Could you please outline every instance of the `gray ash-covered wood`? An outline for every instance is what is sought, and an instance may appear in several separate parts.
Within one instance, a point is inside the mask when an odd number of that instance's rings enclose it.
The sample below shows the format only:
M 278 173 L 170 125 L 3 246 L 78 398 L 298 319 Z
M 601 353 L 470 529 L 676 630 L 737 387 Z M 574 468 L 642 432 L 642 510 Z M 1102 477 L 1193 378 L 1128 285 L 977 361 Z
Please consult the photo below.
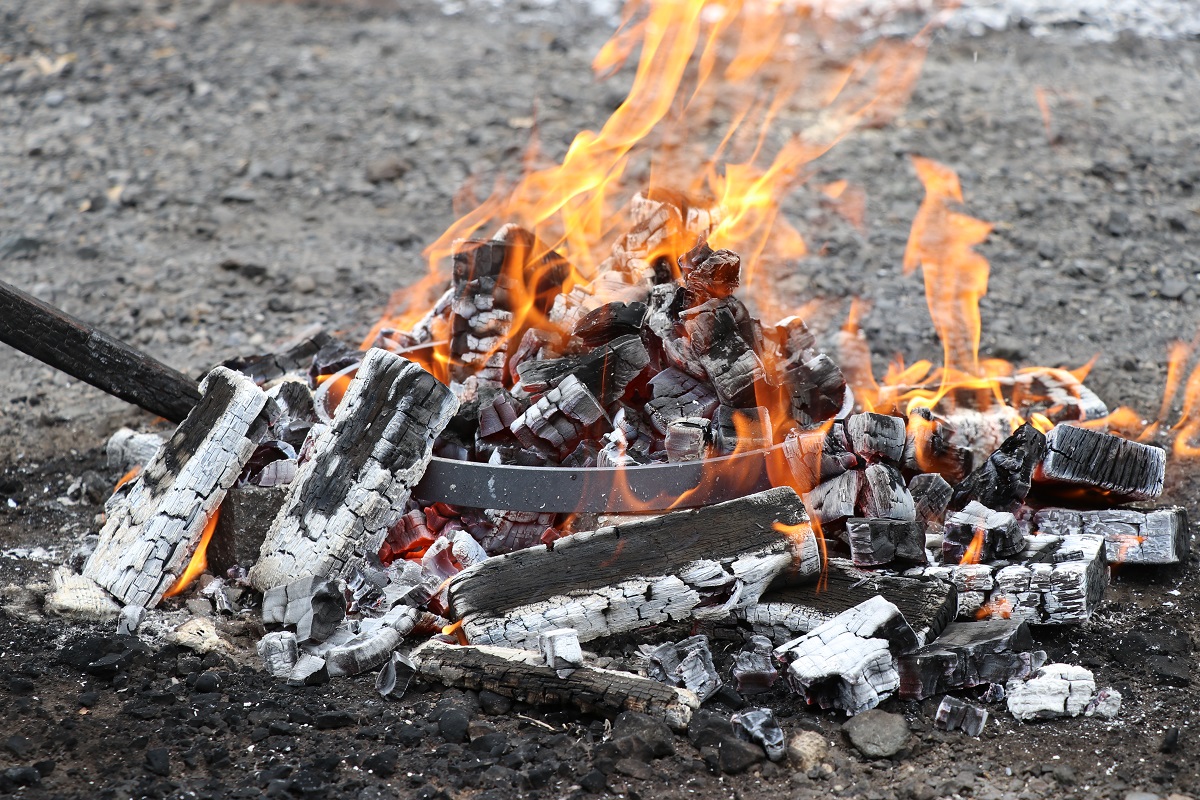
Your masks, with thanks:
M 623 335 L 640 334 L 648 311 L 647 307 L 644 303 L 636 302 L 623 303 L 613 302 L 601 306 L 587 313 L 574 326 L 573 335 L 590 347 L 597 347 Z
M 874 518 L 853 518 L 846 521 L 846 535 L 854 564 L 865 567 L 879 567 L 898 561 L 908 564 L 926 564 L 925 541 L 923 525 L 915 521 Z
M 607 421 L 607 414 L 597 398 L 575 374 L 570 374 L 543 395 L 511 423 L 509 429 L 525 448 L 550 453 L 556 460 L 565 457 L 575 449 L 591 427 L 603 420 Z
M 864 517 L 915 521 L 916 515 L 914 500 L 907 487 L 900 470 L 888 463 L 871 463 L 864 470 L 860 493 L 856 506 Z
M 711 421 L 700 416 L 673 420 L 669 425 L 665 438 L 665 448 L 669 462 L 696 461 L 705 459 L 709 451 Z
M 645 405 L 646 417 L 660 434 L 665 435 L 669 424 L 674 420 L 691 417 L 712 417 L 720 402 L 713 390 L 706 382 L 673 367 L 669 367 L 654 375 L 648 383 L 654 395 Z
M 864 479 L 862 470 L 850 470 L 823 482 L 810 491 L 804 494 L 804 502 L 810 516 L 825 528 L 855 515 L 858 499 Z
M 195 381 L 119 340 L 0 280 L 0 340 L 45 363 L 113 395 L 173 422 L 183 421 L 201 398 Z
M 700 700 L 692 692 L 633 674 L 602 669 L 587 665 L 572 670 L 564 676 L 544 663 L 542 654 L 536 651 L 488 646 L 457 646 L 432 639 L 410 654 L 422 678 L 451 687 L 481 691 L 485 690 L 532 705 L 555 706 L 573 706 L 585 712 L 612 717 L 624 711 L 634 711 L 660 719 L 676 730 L 685 729 Z
M 795 485 L 803 492 L 810 491 L 822 483 L 838 476 L 860 465 L 858 457 L 851 451 L 842 424 L 835 422 L 825 428 L 803 431 L 792 429 L 785 438 L 782 449 Z
M 1047 437 L 1027 422 L 1018 428 L 1012 435 L 1002 442 L 999 448 L 977 469 L 955 487 L 949 507 L 956 510 L 964 508 L 969 502 L 976 501 L 987 507 L 999 511 L 1012 511 L 1029 494 L 1033 473 L 1047 453 Z
M 544 393 L 570 375 L 574 375 L 607 407 L 619 399 L 631 381 L 638 376 L 649 363 L 649 355 L 640 338 L 633 334 L 620 337 L 582 356 L 570 356 L 552 360 L 527 362 L 520 365 L 518 371 L 522 387 L 530 394 L 536 396 Z
M 769 448 L 773 442 L 773 432 L 769 410 L 763 406 L 741 409 L 723 405 L 718 407 L 713 416 L 711 433 L 712 445 L 715 454 L 721 456 L 730 455 L 736 452 L 747 452 Z
M 972 500 L 964 509 L 948 514 L 944 521 L 942 556 L 946 564 L 959 564 L 974 544 L 975 561 L 989 561 L 1014 555 L 1022 551 L 1025 545 L 1025 540 L 1013 514 L 1006 511 L 996 511 Z
M 847 417 L 844 424 L 851 451 L 868 461 L 885 461 L 897 464 L 902 463 L 906 439 L 906 430 L 905 421 L 899 417 L 873 413 L 860 413 Z
M 1040 413 L 1054 423 L 1095 420 L 1102 418 L 1109 413 L 1106 404 L 1072 374 L 1066 370 L 1047 368 L 1036 368 L 1022 371 L 1013 377 L 1008 388 L 1011 393 L 1009 402 L 1021 416 L 1027 418 L 1034 413 Z
M 128 605 L 154 606 L 182 573 L 198 547 L 203 530 L 242 471 L 267 429 L 266 395 L 247 377 L 218 366 L 203 380 L 203 398 L 133 482 L 128 493 L 111 505 L 96 548 L 85 564 L 82 573 Z
M 746 339 L 743 323 L 748 317 L 744 307 L 736 298 L 727 297 L 720 299 L 713 299 L 681 312 L 680 319 L 693 352 L 723 404 L 742 407 L 754 404 L 754 383 L 766 379 L 765 369 L 754 347 L 754 339 Z
M 831 558 L 821 582 L 787 587 L 773 587 L 761 596 L 757 604 L 738 612 L 739 619 L 750 626 L 752 631 L 779 642 L 807 633 L 840 613 L 880 594 L 899 609 L 922 643 L 931 642 L 956 617 L 958 608 L 957 589 L 950 581 L 934 578 L 913 578 L 861 570 L 845 559 Z
M 1039 533 L 1062 536 L 1083 533 L 1104 536 L 1107 559 L 1110 564 L 1176 564 L 1185 560 L 1190 550 L 1190 534 L 1186 509 L 1177 506 L 1154 509 L 1107 509 L 1080 511 L 1068 509 L 1044 509 L 1035 513 L 1034 522 Z
M 935 726 L 942 730 L 952 731 L 961 730 L 968 735 L 977 737 L 981 734 L 989 718 L 989 712 L 982 708 L 950 696 L 945 696 L 940 704 L 935 715 Z
M 902 657 L 898 660 L 900 679 L 900 696 L 920 700 L 939 694 L 987 684 L 1005 685 L 1009 679 L 1027 678 L 1046 662 L 1046 652 L 1034 651 L 1034 643 L 1026 623 L 1016 619 L 999 619 L 974 622 L 951 623 L 937 639 L 916 652 Z
M 1033 474 L 1037 484 L 1051 487 L 1057 485 L 1083 486 L 1100 491 L 1115 499 L 1149 500 L 1163 493 L 1166 455 L 1162 448 L 1144 444 L 1103 432 L 1072 425 L 1057 425 L 1047 437 L 1047 448 L 1044 457 Z
M 301 465 L 284 504 L 264 542 L 259 560 L 249 577 L 260 591 L 308 575 L 347 575 L 370 554 L 378 551 L 387 533 L 387 527 L 403 515 L 411 487 L 422 477 L 431 456 L 433 443 L 458 408 L 452 392 L 417 365 L 389 352 L 372 348 L 349 387 L 332 423 L 315 441 L 310 458 Z
M 952 494 L 952 487 L 941 475 L 933 473 L 915 475 L 909 482 L 908 487 L 913 499 L 917 519 L 923 523 L 927 534 L 941 533 L 946 509 Z
M 801 427 L 811 428 L 836 416 L 845 406 L 849 390 L 841 370 L 829 356 L 822 353 L 814 356 L 809 360 L 789 365 L 783 375 L 784 384 L 790 395 L 790 408 L 792 417 Z
M 815 535 L 807 528 L 802 503 L 792 490 L 783 487 L 723 503 L 573 535 L 555 542 L 553 548 L 534 547 L 490 559 L 453 576 L 448 587 L 449 608 L 471 643 L 521 646 L 536 641 L 541 632 L 560 627 L 575 627 L 583 641 L 663 623 L 707 616 L 718 618 L 754 603 L 772 580 L 804 581 L 819 574 L 822 562 Z
M 940 474 L 953 484 L 962 481 L 973 470 L 975 459 L 974 454 L 970 448 L 955 442 L 955 431 L 941 418 L 933 414 L 932 410 L 918 406 L 909 413 L 903 465 L 907 470 Z

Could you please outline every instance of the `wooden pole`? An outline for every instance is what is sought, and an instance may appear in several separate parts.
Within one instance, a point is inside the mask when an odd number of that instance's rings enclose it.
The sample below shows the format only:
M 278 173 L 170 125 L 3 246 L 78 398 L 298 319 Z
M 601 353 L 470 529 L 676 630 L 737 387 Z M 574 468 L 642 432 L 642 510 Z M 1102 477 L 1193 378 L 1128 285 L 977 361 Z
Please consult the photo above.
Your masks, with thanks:
M 181 422 L 200 399 L 197 382 L 146 354 L 38 299 L 0 280 L 0 340 L 29 355 L 113 395 L 173 422 Z

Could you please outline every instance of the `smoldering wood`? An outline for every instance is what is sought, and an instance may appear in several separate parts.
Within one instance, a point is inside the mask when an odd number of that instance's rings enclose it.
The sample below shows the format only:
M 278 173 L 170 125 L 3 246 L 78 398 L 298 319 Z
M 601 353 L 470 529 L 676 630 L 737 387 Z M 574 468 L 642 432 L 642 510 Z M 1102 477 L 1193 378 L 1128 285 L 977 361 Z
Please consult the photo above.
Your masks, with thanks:
M 602 420 L 607 421 L 607 414 L 596 396 L 575 374 L 569 374 L 555 386 L 551 388 L 511 423 L 509 429 L 526 448 L 547 452 L 559 460 L 572 452 L 584 437 L 589 428 Z
M 831 558 L 826 572 L 819 583 L 788 587 L 772 587 L 755 604 L 738 612 L 738 616 L 754 633 L 764 635 L 776 643 L 808 633 L 843 612 L 877 595 L 896 606 L 922 643 L 933 641 L 955 618 L 958 610 L 957 588 L 949 580 L 933 577 L 922 579 L 861 570 L 845 559 Z
M 703 617 L 720 618 L 754 603 L 775 577 L 794 582 L 811 579 L 821 571 L 821 556 L 815 537 L 807 527 L 802 505 L 793 491 L 782 487 L 732 501 L 572 535 L 554 543 L 553 550 L 541 545 L 494 558 L 461 572 L 450 580 L 448 592 L 450 612 L 472 644 L 534 645 L 540 632 L 561 627 L 575 627 L 582 642 L 670 621 Z M 776 528 L 790 525 L 791 533 Z
M 809 515 L 823 526 L 827 527 L 854 515 L 859 494 L 864 481 L 863 470 L 850 470 L 823 482 L 810 491 L 804 494 L 804 503 Z
M 710 420 L 700 417 L 675 419 L 669 424 L 665 439 L 665 448 L 669 462 L 693 461 L 705 459 L 709 448 L 710 430 L 711 424 Z
M 854 715 L 875 707 L 893 693 L 900 686 L 895 664 L 895 656 L 918 648 L 918 639 L 896 607 L 880 596 L 875 596 L 842 613 L 805 635 L 778 647 L 774 654 L 787 664 L 788 685 L 809 703 L 825 709 L 838 708 Z
M 330 677 L 357 675 L 377 668 L 390 660 L 392 653 L 403 641 L 406 631 L 388 625 L 384 625 L 372 630 L 364 632 L 322 654 Z M 410 609 L 412 618 L 415 622 L 416 613 L 415 609 Z M 412 626 L 410 621 L 409 630 Z
M 773 431 L 769 410 L 763 406 L 741 409 L 723 405 L 717 408 L 712 419 L 712 443 L 714 452 L 720 456 L 769 448 L 773 443 Z
M 93 622 L 106 622 L 118 618 L 122 610 L 109 594 L 94 581 L 85 576 L 77 574 L 67 566 L 59 566 L 51 573 L 50 580 L 51 591 L 44 597 L 43 608 L 50 614 L 75 620 Z
M 950 482 L 957 483 L 965 479 L 974 467 L 975 455 L 971 449 L 955 442 L 955 432 L 944 419 L 935 415 L 929 408 L 917 407 L 909 413 L 903 462 L 904 468 L 913 471 L 942 474 Z
M 952 486 L 938 473 L 922 473 L 911 478 L 908 485 L 909 491 L 913 498 L 917 521 L 922 522 L 926 534 L 941 534 L 945 512 L 952 494 Z
M 731 296 L 740 284 L 740 257 L 734 252 L 724 249 L 713 251 L 703 239 L 693 248 L 679 258 L 679 264 L 686 290 L 696 302 L 703 302 L 712 298 L 723 298 Z
M 571 356 L 548 361 L 526 362 L 518 368 L 521 385 L 525 391 L 534 396 L 540 395 L 559 383 L 569 375 L 574 375 L 607 407 L 620 399 L 628 385 L 649 363 L 649 355 L 639 336 L 626 334 L 582 356 Z
M 1022 371 L 1011 379 L 1011 394 L 1009 402 L 1026 419 L 1033 413 L 1041 413 L 1054 423 L 1095 420 L 1105 417 L 1109 412 L 1105 403 L 1092 391 L 1066 370 L 1040 368 Z
M 1009 679 L 1029 677 L 1046 661 L 1046 653 L 1034 650 L 1034 643 L 1026 623 L 1016 619 L 989 620 L 951 623 L 938 638 L 914 653 L 903 656 L 898 660 L 901 698 L 921 700 L 939 694 L 990 684 L 1004 685 Z
M 988 459 L 965 480 L 955 487 L 950 503 L 951 508 L 957 510 L 964 508 L 969 502 L 976 501 L 987 507 L 999 511 L 1011 511 L 1029 494 L 1034 471 L 1047 454 L 1047 437 L 1027 422 L 1010 435 Z
M 691 417 L 712 417 L 719 404 L 719 400 L 710 386 L 696 378 L 672 366 L 658 373 L 648 382 L 653 392 L 653 398 L 645 404 L 646 417 L 660 434 L 665 435 L 669 425 L 674 420 Z
M 792 429 L 786 436 L 783 445 L 784 456 L 796 485 L 803 491 L 810 491 L 822 483 L 843 474 L 859 465 L 858 457 L 851 451 L 842 425 L 834 421 L 827 430 L 820 429 L 808 431 Z
M 250 379 L 220 366 L 210 372 L 202 384 L 203 398 L 133 482 L 128 493 L 108 508 L 108 517 L 95 550 L 84 565 L 83 573 L 127 605 L 154 606 L 182 573 L 198 546 L 204 529 L 247 462 L 266 430 L 265 408 L 268 399 Z
M 480 645 L 457 646 L 431 639 L 410 653 L 420 675 L 427 680 L 451 687 L 491 692 L 533 705 L 574 706 L 583 711 L 611 717 L 625 711 L 636 711 L 662 720 L 675 730 L 685 729 L 700 701 L 692 692 L 629 673 L 600 669 L 586 664 L 563 676 L 543 662 L 541 652 Z
M 476 536 L 479 543 L 489 555 L 496 555 L 510 552 L 539 544 L 544 544 L 543 537 L 553 528 L 555 515 L 528 511 L 516 511 L 504 509 L 488 509 L 483 512 L 493 528 Z
M 286 486 L 263 487 L 235 484 L 227 493 L 221 505 L 219 518 L 206 552 L 210 571 L 219 575 L 236 566 L 251 567 L 259 557 L 262 545 L 273 520 L 277 515 L 287 496 Z
M 884 566 L 896 560 L 910 564 L 922 564 L 926 562 L 924 529 L 922 524 L 912 521 L 878 518 L 871 519 L 853 518 L 846 521 L 847 536 L 853 562 L 859 566 L 870 567 Z
M 721 402 L 726 405 L 745 406 L 752 400 L 754 383 L 766 378 L 765 368 L 755 351 L 752 341 L 747 341 L 739 324 L 739 317 L 748 315 L 735 297 L 711 300 L 681 312 L 680 319 L 691 347 Z
M 989 712 L 982 708 L 950 696 L 945 696 L 939 706 L 935 715 L 935 726 L 940 729 L 949 731 L 960 730 L 970 736 L 977 737 L 981 734 L 989 718 Z
M 696 635 L 677 642 L 668 642 L 653 648 L 644 648 L 650 664 L 648 671 L 649 676 L 661 682 L 685 688 L 695 693 L 702 703 L 718 692 L 723 684 L 714 664 L 707 636 Z
M 791 398 L 790 407 L 793 419 L 803 428 L 812 428 L 827 420 L 831 419 L 848 405 L 847 400 L 850 393 L 841 370 L 830 357 L 822 353 L 806 361 L 788 366 L 782 377 Z
M 1111 498 L 1135 500 L 1150 500 L 1162 493 L 1164 485 L 1166 454 L 1162 448 L 1144 444 L 1103 432 L 1071 425 L 1058 425 L 1047 435 L 1047 451 L 1034 473 L 1034 480 L 1040 485 L 1050 486 L 1061 485 L 1082 486 L 1103 491 Z
M 1039 533 L 1061 536 L 1084 533 L 1103 536 L 1106 544 L 1106 556 L 1109 564 L 1176 564 L 1185 560 L 1190 550 L 1190 534 L 1186 509 L 1176 506 L 1154 509 L 1109 509 L 1082 511 L 1067 509 L 1042 509 L 1035 514 L 1034 521 Z
M 319 325 L 313 325 L 303 331 L 293 339 L 279 347 L 273 352 L 229 359 L 220 365 L 248 376 L 260 386 L 289 374 L 307 375 L 317 354 L 336 340 Z
M 899 417 L 873 413 L 860 413 L 847 417 L 844 424 L 851 451 L 868 461 L 885 461 L 895 464 L 902 463 L 906 439 L 906 428 L 904 420 Z
M 389 525 L 403 514 L 412 486 L 421 478 L 431 457 L 433 443 L 457 409 L 457 401 L 450 390 L 417 365 L 384 350 L 371 349 L 348 388 L 332 424 L 317 437 L 310 455 L 289 487 L 288 496 L 265 539 L 259 560 L 249 574 L 251 582 L 261 591 L 307 575 L 347 576 L 370 554 L 378 553 Z
M 108 334 L 0 280 L 0 340 L 45 363 L 123 400 L 176 423 L 183 421 L 201 399 L 201 392 L 194 380 Z
M 640 334 L 648 309 L 645 303 L 635 302 L 624 303 L 612 302 L 601 306 L 589 312 L 575 324 L 572 334 L 590 347 L 600 346 L 623 335 Z
M 977 560 L 988 561 L 1013 555 L 1023 550 L 1025 541 L 1014 515 L 1006 511 L 996 511 L 972 500 L 964 509 L 947 514 L 944 524 L 942 551 L 943 560 L 947 563 L 956 564 L 961 562 L 973 544 L 978 545 L 973 553 Z
M 916 515 L 914 499 L 907 488 L 902 475 L 896 467 L 886 463 L 870 463 L 864 471 L 856 506 L 864 517 L 902 520 L 908 522 L 915 521 Z

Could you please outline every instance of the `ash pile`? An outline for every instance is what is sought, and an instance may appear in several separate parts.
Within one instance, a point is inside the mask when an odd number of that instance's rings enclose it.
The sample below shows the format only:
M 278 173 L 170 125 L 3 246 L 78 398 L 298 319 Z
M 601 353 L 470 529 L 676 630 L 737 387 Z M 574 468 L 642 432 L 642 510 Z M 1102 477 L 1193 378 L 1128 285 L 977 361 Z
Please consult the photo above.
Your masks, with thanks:
M 365 352 L 314 332 L 279 353 L 227 362 L 204 378 L 201 401 L 168 439 L 122 430 L 109 443 L 111 459 L 141 470 L 106 503 L 106 522 L 78 571 L 60 567 L 44 605 L 53 612 L 115 623 L 126 634 L 155 631 L 186 647 L 256 655 L 263 669 L 297 686 L 373 671 L 381 695 L 399 697 L 413 680 L 479 690 L 531 704 L 566 705 L 601 716 L 640 713 L 702 738 L 713 768 L 738 772 L 739 757 L 779 759 L 796 747 L 757 696 L 776 697 L 782 686 L 809 705 L 865 719 L 886 699 L 944 697 L 938 724 L 976 736 L 1001 708 L 1022 720 L 1119 713 L 1120 696 L 1076 665 L 1049 663 L 1034 639 L 1039 626 L 1084 624 L 1102 604 L 1112 566 L 1179 564 L 1191 539 L 1184 509 L 1146 505 L 1164 490 L 1165 451 L 1103 430 L 1104 403 L 1061 370 L 1023 370 L 991 392 L 949 390 L 929 404 L 880 403 L 861 411 L 840 367 L 798 317 L 763 325 L 737 297 L 739 256 L 704 243 L 716 215 L 676 199 L 637 198 L 633 225 L 589 282 L 528 232 L 508 225 L 491 240 L 459 243 L 448 290 L 412 330 L 383 329 Z M 465 507 L 421 494 L 431 458 L 533 467 L 670 466 L 762 451 L 766 467 L 739 498 L 690 508 L 629 514 Z M 861 357 L 859 342 L 843 334 L 829 348 L 845 358 Z M 699 242 L 676 261 L 662 254 L 684 238 Z M 730 719 L 704 708 L 712 700 L 740 710 Z M 638 645 L 633 656 L 611 656 L 617 641 Z

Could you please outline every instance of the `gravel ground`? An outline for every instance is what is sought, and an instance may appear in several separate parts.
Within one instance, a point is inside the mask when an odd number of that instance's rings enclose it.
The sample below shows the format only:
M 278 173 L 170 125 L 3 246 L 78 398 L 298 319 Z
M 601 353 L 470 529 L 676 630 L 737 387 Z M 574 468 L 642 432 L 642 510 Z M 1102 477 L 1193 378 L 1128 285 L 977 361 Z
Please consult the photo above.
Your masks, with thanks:
M 420 250 L 453 220 L 452 199 L 469 175 L 488 186 L 497 171 L 517 167 L 535 105 L 546 151 L 559 155 L 579 128 L 597 126 L 621 99 L 629 76 L 595 84 L 588 62 L 611 28 L 576 6 L 466 7 L 450 16 L 434 3 L 320 5 L 114 0 L 14 0 L 0 9 L 0 276 L 195 375 L 229 356 L 265 349 L 318 321 L 356 340 L 368 330 L 392 291 L 423 272 Z M 838 326 L 853 295 L 869 301 L 864 325 L 876 359 L 938 357 L 918 276 L 903 276 L 900 257 L 922 192 L 907 156 L 929 155 L 959 170 L 971 214 L 998 225 L 983 251 L 993 266 L 984 304 L 984 350 L 1025 364 L 1076 365 L 1102 354 L 1089 383 L 1105 400 L 1153 413 L 1162 390 L 1168 342 L 1195 334 L 1200 276 L 1200 89 L 1195 78 L 1200 43 L 1121 37 L 1114 43 L 1047 42 L 1014 30 L 981 38 L 938 35 L 913 99 L 893 125 L 861 131 L 823 158 L 814 179 L 784 205 L 816 254 L 776 274 L 779 295 L 797 303 L 819 297 L 818 324 Z M 0 611 L 0 712 L 7 741 L 0 768 L 40 765 L 47 774 L 26 796 L 257 796 L 265 790 L 309 797 L 567 796 L 604 761 L 601 723 L 565 713 L 504 714 L 470 696 L 425 689 L 396 704 L 379 702 L 366 679 L 292 691 L 229 663 L 209 665 L 224 677 L 216 692 L 194 687 L 203 667 L 177 652 L 131 653 L 116 674 L 88 674 L 85 659 L 111 646 L 59 621 L 26 622 Z M 1119 574 L 1107 609 L 1082 630 L 1037 633 L 1053 657 L 1087 666 L 1127 696 L 1117 723 L 1076 720 L 1022 726 L 1005 716 L 979 740 L 933 731 L 929 706 L 891 702 L 917 730 L 909 754 L 872 763 L 844 743 L 837 721 L 775 700 L 788 730 L 817 729 L 835 746 L 813 778 L 764 764 L 736 777 L 712 774 L 686 739 L 676 739 L 676 754 L 608 775 L 605 785 L 628 796 L 1121 797 L 1134 788 L 1165 794 L 1200 790 L 1193 737 L 1198 696 L 1191 687 L 1198 581 L 1194 562 L 1188 570 Z M 58 501 L 86 470 L 112 481 L 98 450 L 118 424 L 149 424 L 147 416 L 7 349 L 0 351 L 0 515 L 0 583 L 22 584 L 47 574 L 46 562 L 11 552 L 41 545 L 61 557 L 90 526 L 98 507 Z M 437 732 L 445 706 L 461 708 L 505 734 L 499 756 Z M 861 186 L 867 198 L 865 230 L 849 225 L 814 187 L 839 178 Z M 1196 508 L 1196 464 L 1172 463 L 1168 499 Z M 1183 730 L 1178 750 L 1159 752 L 1169 727 Z M 784 125 L 805 119 L 800 108 L 785 113 Z

